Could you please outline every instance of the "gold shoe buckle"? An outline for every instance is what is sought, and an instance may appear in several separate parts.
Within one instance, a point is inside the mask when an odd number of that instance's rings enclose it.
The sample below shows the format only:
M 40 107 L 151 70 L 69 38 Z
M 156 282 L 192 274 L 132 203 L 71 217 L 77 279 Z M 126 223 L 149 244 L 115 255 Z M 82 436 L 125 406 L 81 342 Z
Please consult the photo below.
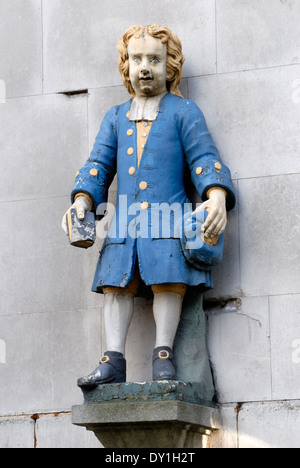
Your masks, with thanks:
M 158 357 L 161 359 L 169 359 L 170 355 L 170 353 L 169 352 L 165 350 L 162 350 L 158 353 Z M 163 355 L 164 352 L 167 355 Z
M 109 356 L 105 355 L 101 358 L 100 363 L 100 364 L 104 364 L 110 361 L 110 360 Z

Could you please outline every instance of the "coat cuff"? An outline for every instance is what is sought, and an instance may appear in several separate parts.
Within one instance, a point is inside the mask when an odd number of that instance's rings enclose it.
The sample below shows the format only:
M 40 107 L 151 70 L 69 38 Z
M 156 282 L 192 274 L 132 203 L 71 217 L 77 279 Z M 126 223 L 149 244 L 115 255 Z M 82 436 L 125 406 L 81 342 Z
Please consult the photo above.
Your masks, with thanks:
M 230 171 L 226 165 L 217 160 L 212 160 L 208 159 L 203 161 L 201 167 L 195 163 L 192 169 L 192 180 L 204 203 L 209 197 L 209 190 L 216 188 L 220 188 L 227 192 L 226 203 L 227 212 L 233 209 L 236 203 L 236 198 Z
M 94 204 L 92 199 L 87 193 L 81 192 L 80 192 L 78 193 L 74 196 L 74 200 L 75 202 L 77 198 L 81 197 L 85 197 L 89 202 L 91 206 L 92 209 Z

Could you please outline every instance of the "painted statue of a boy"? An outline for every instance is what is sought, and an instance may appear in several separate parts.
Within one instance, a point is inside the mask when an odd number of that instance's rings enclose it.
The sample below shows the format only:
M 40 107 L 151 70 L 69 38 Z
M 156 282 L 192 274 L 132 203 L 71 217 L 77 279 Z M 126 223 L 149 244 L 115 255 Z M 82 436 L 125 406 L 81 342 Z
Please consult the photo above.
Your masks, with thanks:
M 211 269 L 195 267 L 187 261 L 183 253 L 181 240 L 175 233 L 174 219 L 170 217 L 170 236 L 164 236 L 160 228 L 153 230 L 151 212 L 157 204 L 179 205 L 183 208 L 189 201 L 186 193 L 184 180 L 185 168 L 189 167 L 193 184 L 204 202 L 199 209 L 210 212 L 202 228 L 202 234 L 207 243 L 221 235 L 225 229 L 227 221 L 227 212 L 235 206 L 235 196 L 229 169 L 224 165 L 208 131 L 202 112 L 192 101 L 183 98 L 178 88 L 181 78 L 184 60 L 180 39 L 165 26 L 132 26 L 126 31 L 118 45 L 119 56 L 119 70 L 132 99 L 109 110 L 103 121 L 92 152 L 84 167 L 78 173 L 72 197 L 79 219 L 83 219 L 87 211 L 96 210 L 98 206 L 107 201 L 109 187 L 116 173 L 118 181 L 118 193 L 115 219 L 113 223 L 114 233 L 109 232 L 101 250 L 92 289 L 98 293 L 104 293 L 104 315 L 107 351 L 94 372 L 78 381 L 80 387 L 91 388 L 100 384 L 126 381 L 125 343 L 133 312 L 134 298 L 143 288 L 151 289 L 154 296 L 153 309 L 156 326 L 156 341 L 153 356 L 153 380 L 171 380 L 176 378 L 173 362 L 173 345 L 180 319 L 183 299 L 189 286 L 209 289 L 212 285 Z M 138 206 L 141 212 L 147 215 L 149 230 L 148 235 L 139 235 L 138 226 L 130 223 L 130 210 L 131 206 Z M 123 219 L 125 214 L 125 225 L 116 227 L 116 220 Z M 126 195 L 126 205 L 119 203 Z M 136 235 L 132 235 L 132 225 L 136 228 Z M 129 223 L 131 230 L 128 234 Z

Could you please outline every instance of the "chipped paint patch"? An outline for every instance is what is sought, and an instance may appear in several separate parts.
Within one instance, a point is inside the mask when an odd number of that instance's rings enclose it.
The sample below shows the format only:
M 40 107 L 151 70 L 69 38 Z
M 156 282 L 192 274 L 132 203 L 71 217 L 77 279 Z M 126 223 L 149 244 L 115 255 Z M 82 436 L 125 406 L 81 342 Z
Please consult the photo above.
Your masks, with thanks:
M 128 281 L 128 276 L 129 276 L 127 273 L 123 275 L 123 279 L 121 283 L 120 282 L 120 287 L 124 287 L 126 286 Z

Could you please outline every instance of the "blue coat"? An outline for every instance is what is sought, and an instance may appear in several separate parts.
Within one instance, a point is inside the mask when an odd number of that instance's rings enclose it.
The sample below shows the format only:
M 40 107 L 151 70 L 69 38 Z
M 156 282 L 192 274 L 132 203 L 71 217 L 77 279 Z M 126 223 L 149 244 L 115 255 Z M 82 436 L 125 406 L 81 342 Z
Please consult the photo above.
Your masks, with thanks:
M 153 122 L 139 167 L 137 160 L 137 132 L 136 123 L 129 120 L 128 115 L 132 101 L 112 108 L 106 115 L 103 121 L 92 152 L 84 167 L 79 172 L 71 197 L 73 203 L 76 193 L 85 192 L 92 198 L 95 208 L 107 201 L 108 191 L 116 172 L 118 181 L 118 199 L 115 217 L 110 228 L 111 233 L 104 242 L 99 258 L 92 289 L 96 292 L 102 292 L 102 286 L 126 287 L 133 278 L 137 258 L 142 279 L 146 285 L 169 283 L 184 283 L 191 286 L 202 285 L 205 289 L 213 287 L 211 271 L 201 271 L 187 263 L 181 249 L 180 240 L 176 235 L 174 225 L 175 214 L 169 223 L 170 232 L 166 235 L 160 224 L 152 220 L 162 220 L 161 212 L 157 208 L 163 203 L 183 208 L 184 204 L 189 202 L 185 188 L 184 177 L 186 165 L 189 167 L 193 184 L 204 202 L 207 198 L 207 191 L 213 187 L 223 187 L 227 192 L 227 209 L 231 210 L 235 204 L 235 196 L 230 171 L 222 162 L 208 130 L 203 114 L 193 102 L 168 93 L 161 100 L 157 120 Z

